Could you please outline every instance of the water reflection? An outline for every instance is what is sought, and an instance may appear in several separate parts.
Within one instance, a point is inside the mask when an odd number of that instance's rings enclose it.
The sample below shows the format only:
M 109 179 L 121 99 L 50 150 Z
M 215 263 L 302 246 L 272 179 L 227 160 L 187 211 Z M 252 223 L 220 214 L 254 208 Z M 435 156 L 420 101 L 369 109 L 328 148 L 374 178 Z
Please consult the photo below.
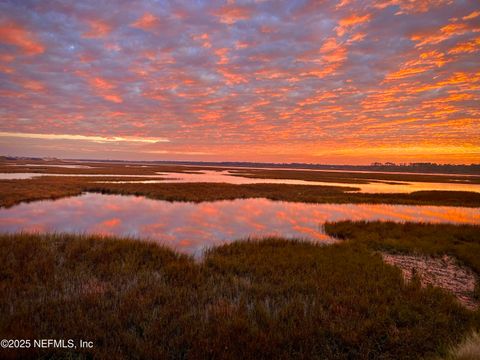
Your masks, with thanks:
M 474 184 L 458 182 L 448 183 L 420 182 L 396 182 L 384 181 L 373 179 L 368 179 L 369 183 L 364 184 L 298 180 L 292 179 L 273 179 L 249 178 L 235 175 L 242 175 L 236 173 L 235 170 L 205 170 L 201 172 L 178 173 L 174 172 L 164 173 L 158 171 L 155 175 L 95 174 L 71 174 L 37 173 L 0 173 L 0 180 L 29 179 L 41 176 L 70 176 L 93 177 L 135 177 L 147 180 L 121 180 L 103 181 L 100 183 L 144 183 L 148 184 L 205 182 L 212 183 L 247 184 L 257 184 L 261 183 L 278 184 L 305 185 L 328 186 L 336 186 L 345 188 L 345 191 L 356 191 L 364 193 L 410 193 L 416 191 L 427 191 L 431 190 L 444 191 L 463 191 L 480 192 L 480 184 Z
M 382 220 L 436 222 L 480 223 L 480 209 L 453 207 L 351 204 L 314 204 L 279 202 L 262 199 L 245 199 L 229 201 L 206 202 L 198 204 L 182 202 L 167 202 L 131 196 L 107 195 L 89 193 L 80 196 L 51 201 L 42 201 L 18 205 L 8 209 L 0 209 L 0 232 L 16 232 L 21 231 L 89 233 L 105 234 L 153 239 L 183 252 L 200 255 L 204 248 L 243 238 L 276 235 L 289 238 L 307 238 L 315 241 L 328 242 L 332 241 L 322 230 L 321 226 L 325 221 L 352 220 Z
M 37 176 L 41 175 L 43 174 L 33 173 L 0 173 L 0 180 L 13 180 L 30 179 Z
M 185 183 L 200 182 L 219 183 L 242 184 L 254 184 L 258 183 L 304 185 L 331 186 L 339 186 L 345 188 L 350 188 L 345 191 L 357 191 L 364 193 L 410 193 L 416 191 L 425 191 L 429 190 L 446 191 L 465 191 L 480 192 L 480 184 L 459 183 L 461 182 L 449 183 L 417 182 L 392 182 L 375 180 L 371 179 L 369 183 L 363 184 L 311 181 L 287 179 L 274 179 L 250 178 L 231 175 L 237 173 L 230 171 L 217 171 L 207 170 L 202 173 L 157 173 L 163 179 L 151 180 L 111 181 L 115 183 Z M 360 189 L 354 190 L 352 188 Z
M 422 182 L 394 183 L 380 182 L 371 182 L 367 184 L 359 184 L 351 185 L 360 188 L 360 192 L 365 193 L 409 193 L 417 191 L 461 191 L 480 192 L 480 184 L 473 184 L 457 182 L 453 183 L 444 183 Z
M 171 172 L 167 173 L 159 172 L 155 173 L 162 179 L 150 180 L 102 181 L 104 183 L 185 183 L 197 183 L 201 182 L 214 183 L 226 183 L 239 185 L 244 184 L 256 184 L 260 183 L 279 184 L 304 185 L 338 186 L 354 188 L 352 187 L 358 187 L 357 184 L 326 182 L 289 179 L 273 179 L 251 178 L 239 176 L 234 176 L 234 173 L 228 170 L 223 171 L 205 170 L 206 171 L 198 172 L 181 173 Z

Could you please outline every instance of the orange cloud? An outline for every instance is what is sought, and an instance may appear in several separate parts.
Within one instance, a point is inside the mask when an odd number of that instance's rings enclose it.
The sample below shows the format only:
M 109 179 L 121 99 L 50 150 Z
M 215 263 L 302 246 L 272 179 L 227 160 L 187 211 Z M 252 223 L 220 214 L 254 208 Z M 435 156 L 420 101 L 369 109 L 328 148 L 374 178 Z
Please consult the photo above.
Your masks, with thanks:
M 207 33 L 202 33 L 204 34 L 196 35 L 192 36 L 193 39 L 201 42 L 203 47 L 207 48 L 211 48 L 212 46 L 209 36 Z
M 386 77 L 387 80 L 403 79 L 404 78 L 414 76 L 422 73 L 431 69 L 430 67 L 426 66 L 423 67 L 409 68 L 402 69 L 392 73 L 388 74 Z
M 475 11 L 466 16 L 462 17 L 463 20 L 470 20 L 480 16 L 480 11 Z
M 229 49 L 227 48 L 219 48 L 221 49 L 217 49 L 214 51 L 215 55 L 220 59 L 217 62 L 218 65 L 221 65 L 228 64 L 229 60 L 229 59 L 227 55 L 229 51 Z
M 352 0 L 341 0 L 339 4 L 337 6 L 336 4 L 336 9 L 339 9 L 345 6 L 350 4 Z
M 243 20 L 249 19 L 252 15 L 253 12 L 251 8 L 246 6 L 227 4 L 219 9 L 219 10 L 214 14 L 220 18 L 220 22 L 231 25 L 238 21 Z
M 15 72 L 15 68 L 13 66 L 9 66 L 10 64 L 13 65 L 15 64 L 11 64 L 15 58 L 13 55 L 9 54 L 0 54 L 0 72 L 11 74 Z M 4 63 L 9 63 L 9 65 L 8 65 Z
M 298 60 L 307 62 L 307 67 L 300 74 L 300 76 L 315 77 L 321 78 L 337 72 L 336 71 L 347 58 L 347 47 L 341 43 L 340 44 L 334 36 L 326 39 L 320 49 L 316 51 L 308 51 L 302 54 L 298 59 Z M 314 65 L 312 66 L 308 66 L 309 63 Z
M 349 38 L 347 43 L 350 44 L 354 42 L 363 40 L 366 36 L 366 34 L 364 33 L 358 32 L 354 34 Z
M 424 52 L 419 54 L 417 59 L 410 60 L 404 63 L 401 69 L 397 71 L 391 73 L 386 76 L 385 80 L 395 80 L 402 79 L 413 76 L 423 73 L 432 69 L 441 67 L 449 61 L 445 57 L 443 53 L 435 50 Z
M 320 55 L 319 60 L 318 58 L 313 61 L 315 63 L 315 67 L 301 73 L 300 72 L 300 76 L 315 77 L 321 78 L 332 74 L 336 72 L 337 70 L 347 58 L 347 48 L 342 44 L 337 42 L 337 40 L 335 37 L 331 37 L 326 40 L 322 46 L 319 51 Z M 319 68 L 318 66 L 322 66 Z
M 371 17 L 371 14 L 359 15 L 354 14 L 350 16 L 345 18 L 344 18 L 339 21 L 339 26 L 336 27 L 336 31 L 338 36 L 342 36 L 348 31 L 355 26 L 369 21 Z
M 224 78 L 227 84 L 230 85 L 243 83 L 247 83 L 248 81 L 245 75 L 237 72 L 235 70 L 233 67 L 229 67 L 224 65 L 217 70 Z
M 6 73 L 7 74 L 11 74 L 15 72 L 15 69 L 9 66 L 2 64 L 0 64 L 0 72 Z
M 116 103 L 122 103 L 123 101 L 123 100 L 119 95 L 111 94 L 103 94 L 105 95 L 101 95 L 107 100 Z
M 11 62 L 16 58 L 13 55 L 9 54 L 0 54 L 0 61 L 5 62 Z
M 472 73 L 460 72 L 455 72 L 451 77 L 446 80 L 439 82 L 438 84 L 442 86 L 453 85 L 459 86 L 460 85 L 466 85 L 478 83 L 480 82 L 480 72 L 475 73 L 477 74 Z
M 316 105 L 330 103 L 334 102 L 337 98 L 338 97 L 335 93 L 322 91 L 323 92 L 318 92 L 313 96 L 306 98 L 298 103 L 299 106 L 303 106 Z
M 102 226 L 110 228 L 116 227 L 121 224 L 121 220 L 117 218 L 114 218 L 110 220 L 106 220 L 101 223 L 101 227 Z
M 86 78 L 91 86 L 96 92 L 98 94 L 106 100 L 111 102 L 118 103 L 124 102 L 120 95 L 114 93 L 115 86 L 110 82 L 102 78 L 98 77 L 92 78 Z
M 150 13 L 145 13 L 143 16 L 133 23 L 130 25 L 133 27 L 141 29 L 145 31 L 151 31 L 157 27 L 159 26 L 160 22 L 158 18 L 154 15 Z
M 18 24 L 11 22 L 4 22 L 0 24 L 0 42 L 8 45 L 12 45 L 17 47 L 21 49 L 26 55 L 37 55 L 43 53 L 45 50 L 44 46 L 38 41 L 32 33 L 23 27 Z
M 447 52 L 450 54 L 471 53 L 472 53 L 480 50 L 480 37 L 477 37 L 471 41 L 460 43 L 456 45 L 452 49 Z
M 434 7 L 438 7 L 444 5 L 452 3 L 452 0 L 421 0 L 417 1 L 413 0 L 377 0 L 374 5 L 377 8 L 382 9 L 391 6 L 398 6 L 401 10 L 395 14 L 398 15 L 408 13 L 423 13 Z
M 322 54 L 322 60 L 328 63 L 335 63 L 342 62 L 346 59 L 347 53 L 347 49 L 339 43 L 337 41 L 335 38 L 332 37 L 327 39 L 320 49 L 320 53 Z
M 22 84 L 26 89 L 38 92 L 43 91 L 45 88 L 43 84 L 41 82 L 33 80 L 26 80 L 22 82 Z
M 104 37 L 110 33 L 112 29 L 112 27 L 108 24 L 102 21 L 98 20 L 89 20 L 88 23 L 90 27 L 89 31 L 84 33 L 83 36 L 85 38 L 99 38 Z
M 114 86 L 112 84 L 101 78 L 97 77 L 90 80 L 90 84 L 94 87 L 100 90 L 105 90 L 112 89 Z
M 471 31 L 480 31 L 479 29 L 473 29 L 465 23 L 452 23 L 442 27 L 437 31 L 426 33 L 414 34 L 411 38 L 412 41 L 417 42 L 416 47 L 421 47 L 427 45 L 432 45 L 437 44 L 453 37 L 464 34 Z
M 158 142 L 169 142 L 169 140 L 164 138 L 159 138 L 127 136 L 111 136 L 109 137 L 101 136 L 63 134 L 42 134 L 34 133 L 12 132 L 0 132 L 0 137 L 8 137 L 19 138 L 34 139 L 57 140 L 74 140 L 96 142 L 100 143 L 119 142 L 129 142 L 134 143 L 136 142 L 141 143 L 154 144 Z
M 236 41 L 235 44 L 235 48 L 238 49 L 244 49 L 249 47 L 253 44 L 243 41 Z

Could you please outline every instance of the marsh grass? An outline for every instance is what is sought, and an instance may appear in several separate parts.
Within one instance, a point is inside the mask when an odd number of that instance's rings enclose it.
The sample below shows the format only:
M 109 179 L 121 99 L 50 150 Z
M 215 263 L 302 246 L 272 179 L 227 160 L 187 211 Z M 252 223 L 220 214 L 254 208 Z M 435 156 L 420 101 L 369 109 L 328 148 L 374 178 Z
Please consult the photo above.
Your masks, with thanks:
M 429 182 L 453 182 L 480 183 L 480 178 L 471 176 L 447 175 L 400 173 L 385 173 L 373 172 L 367 173 L 343 171 L 320 171 L 277 169 L 253 169 L 237 167 L 208 166 L 204 167 L 197 165 L 153 164 L 115 163 L 105 162 L 101 163 L 95 162 L 81 162 L 90 168 L 73 168 L 55 167 L 52 165 L 77 165 L 79 163 L 60 161 L 16 160 L 5 161 L 0 158 L 0 172 L 25 172 L 59 174 L 105 174 L 140 175 L 154 175 L 158 172 L 165 172 L 194 173 L 206 170 L 232 170 L 232 175 L 253 178 L 288 179 L 348 183 L 366 183 L 371 181 L 394 182 L 406 182 L 410 181 Z
M 321 181 L 342 182 L 356 184 L 367 183 L 372 181 L 393 182 L 430 182 L 447 183 L 460 181 L 468 183 L 480 184 L 480 178 L 471 176 L 439 175 L 430 174 L 388 173 L 378 173 L 372 172 L 368 173 L 350 172 L 347 170 L 340 172 L 297 170 L 275 169 L 238 169 L 234 172 L 238 176 L 253 178 L 286 179 L 313 181 Z
M 80 165 L 77 163 L 68 163 L 61 161 L 22 161 L 19 160 L 15 161 L 4 162 L 0 161 L 0 173 L 13 173 L 20 172 L 48 174 L 66 174 L 79 175 L 83 174 L 96 175 L 108 174 L 129 175 L 156 175 L 157 172 L 172 172 L 187 173 L 196 172 L 200 169 L 193 167 L 170 165 L 154 165 L 144 166 L 136 164 L 94 163 L 87 162 L 80 164 L 88 166 L 88 168 L 70 168 L 60 167 L 63 165 Z M 57 168 L 53 165 L 59 165 Z
M 8 207 L 23 202 L 57 198 L 78 195 L 84 192 L 94 192 L 108 194 L 131 195 L 143 196 L 153 199 L 172 201 L 185 201 L 196 202 L 253 198 L 266 198 L 271 200 L 314 203 L 361 203 L 384 204 L 426 205 L 438 205 L 476 207 L 480 206 L 480 193 L 451 191 L 422 191 L 409 194 L 381 194 L 351 193 L 345 192 L 349 188 L 332 186 L 319 186 L 276 184 L 247 184 L 239 185 L 223 183 L 179 183 L 133 184 L 97 183 L 102 181 L 143 179 L 132 176 L 127 178 L 99 177 L 62 177 L 48 176 L 31 179 L 17 180 L 0 180 L 0 207 Z
M 464 341 L 455 347 L 451 349 L 445 360 L 476 360 L 480 359 L 480 336 L 476 331 L 467 337 Z
M 41 173 L 46 176 L 31 179 L 17 180 L 0 180 L 0 207 L 8 207 L 23 202 L 57 198 L 76 195 L 86 191 L 112 194 L 131 195 L 140 195 L 155 199 L 173 201 L 190 201 L 195 202 L 249 198 L 265 198 L 284 201 L 316 203 L 354 203 L 461 206 L 474 207 L 480 206 L 480 193 L 455 191 L 420 191 L 407 194 L 382 194 L 352 193 L 348 191 L 357 189 L 354 183 L 365 183 L 372 180 L 394 182 L 405 181 L 452 182 L 460 180 L 480 183 L 480 178 L 468 177 L 425 175 L 334 172 L 275 170 L 235 169 L 232 175 L 247 177 L 281 179 L 293 179 L 344 183 L 350 187 L 273 184 L 244 184 L 240 185 L 223 183 L 181 183 L 131 184 L 97 183 L 102 181 L 129 180 L 146 180 L 134 175 L 156 175 L 161 179 L 157 172 L 182 172 L 189 173 L 204 170 L 225 170 L 225 168 L 169 165 L 152 165 L 146 166 L 131 164 L 97 163 L 81 163 L 92 167 L 82 169 L 29 166 L 28 164 L 41 165 L 66 164 L 60 161 L 50 161 L 18 160 L 16 161 L 0 161 L 0 172 L 18 172 Z M 130 177 L 102 177 L 102 174 L 132 175 Z M 48 174 L 71 174 L 76 176 L 68 177 L 48 176 Z M 82 174 L 97 175 L 99 177 L 81 177 Z
M 326 233 L 334 237 L 345 240 L 345 244 L 353 246 L 362 246 L 372 250 L 378 250 L 393 253 L 417 254 L 431 256 L 449 255 L 456 259 L 459 263 L 472 269 L 477 274 L 477 281 L 473 295 L 476 300 L 480 298 L 480 243 L 480 225 L 429 224 L 421 223 L 401 223 L 387 222 L 343 221 L 334 223 L 328 223 L 324 225 Z M 476 328 L 480 330 L 480 308 L 471 316 Z
M 424 356 L 445 355 L 449 346 L 458 342 L 471 327 L 472 319 L 471 313 L 456 303 L 451 295 L 434 288 L 421 288 L 417 282 L 405 284 L 399 270 L 386 264 L 366 247 L 347 242 L 331 246 L 271 238 L 260 241 L 240 241 L 208 250 L 201 262 L 158 245 L 131 239 L 119 239 L 90 236 L 17 234 L 0 236 L 0 338 L 26 338 L 81 339 L 94 341 L 95 347 L 82 353 L 78 350 L 0 350 L 2 358 L 89 356 L 102 359 L 144 358 L 205 359 L 287 359 L 294 358 L 313 359 L 417 359 Z
M 429 224 L 408 222 L 404 223 L 373 221 L 375 222 L 356 221 L 343 221 L 334 223 L 326 223 L 324 227 L 327 234 L 342 239 L 347 239 L 358 244 L 363 244 L 375 250 L 383 250 L 391 252 L 414 253 L 436 256 L 446 254 L 454 257 L 472 269 L 480 275 L 480 225 Z M 478 285 L 476 291 L 478 294 Z

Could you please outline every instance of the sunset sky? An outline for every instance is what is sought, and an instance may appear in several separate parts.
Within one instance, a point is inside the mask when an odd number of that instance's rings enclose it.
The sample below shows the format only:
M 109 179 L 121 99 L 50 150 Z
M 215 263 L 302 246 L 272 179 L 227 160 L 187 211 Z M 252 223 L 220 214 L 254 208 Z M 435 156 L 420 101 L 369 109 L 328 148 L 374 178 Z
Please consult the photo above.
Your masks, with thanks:
M 299 162 L 367 164 L 373 161 L 463 163 L 480 163 L 480 5 L 478 1 L 411 0 L 335 1 L 298 0 L 246 1 L 101 1 L 1 0 L 0 5 L 0 155 L 101 159 Z

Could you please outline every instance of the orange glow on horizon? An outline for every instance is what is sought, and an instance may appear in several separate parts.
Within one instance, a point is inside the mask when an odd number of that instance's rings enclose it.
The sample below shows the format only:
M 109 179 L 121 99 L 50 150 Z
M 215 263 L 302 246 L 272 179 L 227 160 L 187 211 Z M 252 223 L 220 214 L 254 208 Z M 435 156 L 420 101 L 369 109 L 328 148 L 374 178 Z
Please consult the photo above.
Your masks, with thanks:
M 0 155 L 39 156 L 140 160 L 184 160 L 337 163 L 366 164 L 377 161 L 459 163 L 480 163 L 480 25 L 480 7 L 478 1 L 468 0 L 458 3 L 447 0 L 386 0 L 325 2 L 296 0 L 285 2 L 169 2 L 158 8 L 143 0 L 135 4 L 114 4 L 86 0 L 67 7 L 48 0 L 37 6 L 25 7 L 16 2 L 6 2 L 0 20 L 0 103 Z

